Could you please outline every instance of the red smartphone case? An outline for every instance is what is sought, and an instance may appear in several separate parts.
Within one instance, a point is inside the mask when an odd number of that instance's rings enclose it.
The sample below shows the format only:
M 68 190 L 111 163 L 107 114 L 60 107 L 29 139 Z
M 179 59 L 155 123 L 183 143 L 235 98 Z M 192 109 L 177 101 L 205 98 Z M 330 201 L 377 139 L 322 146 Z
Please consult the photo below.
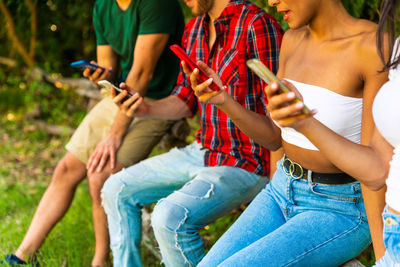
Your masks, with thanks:
M 185 62 L 190 71 L 193 71 L 196 67 L 199 71 L 198 78 L 198 81 L 202 83 L 208 80 L 209 76 L 203 71 L 199 68 L 197 64 L 191 59 L 181 47 L 175 44 L 171 46 L 170 47 L 170 48 L 181 60 Z M 213 83 L 208 87 L 211 89 L 217 91 L 221 90 L 222 88 L 218 86 L 215 82 L 211 82 Z

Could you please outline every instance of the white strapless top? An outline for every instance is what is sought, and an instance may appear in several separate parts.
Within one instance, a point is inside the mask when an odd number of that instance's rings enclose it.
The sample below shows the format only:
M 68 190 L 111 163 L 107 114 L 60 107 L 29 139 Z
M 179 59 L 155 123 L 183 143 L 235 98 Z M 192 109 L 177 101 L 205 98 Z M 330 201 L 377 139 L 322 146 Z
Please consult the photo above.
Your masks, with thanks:
M 374 101 L 373 108 L 373 115 L 376 127 L 384 138 L 394 147 L 394 153 L 390 165 L 389 175 L 386 181 L 387 186 L 386 199 L 386 203 L 395 210 L 400 211 L 400 68 L 399 66 L 395 69 L 389 71 L 389 81 L 382 86 L 377 95 Z M 396 51 L 396 46 L 394 51 Z
M 330 129 L 342 136 L 356 143 L 360 143 L 361 135 L 361 126 L 363 99 L 359 98 L 344 96 L 322 87 L 317 86 L 286 79 L 296 87 L 303 97 L 303 101 L 310 110 L 316 109 L 317 113 L 314 117 Z M 314 150 L 318 150 L 304 135 L 289 127 L 280 127 L 281 129 L 282 139 L 286 142 L 305 149 Z

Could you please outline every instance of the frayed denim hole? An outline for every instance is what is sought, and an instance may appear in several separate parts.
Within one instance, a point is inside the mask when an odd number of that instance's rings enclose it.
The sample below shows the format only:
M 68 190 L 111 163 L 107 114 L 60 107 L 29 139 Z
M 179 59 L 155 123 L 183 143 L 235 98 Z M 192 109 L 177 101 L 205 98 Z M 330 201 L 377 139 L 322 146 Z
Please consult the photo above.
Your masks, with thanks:
M 116 193 L 116 197 L 115 199 L 110 201 L 115 201 L 116 212 L 118 216 L 118 233 L 116 239 L 115 237 L 116 243 L 117 244 L 109 244 L 115 249 L 119 248 L 118 249 L 122 247 L 122 238 L 123 234 L 121 225 L 122 217 L 120 212 L 118 200 L 119 200 L 119 196 L 123 190 L 126 186 L 126 184 L 122 182 L 121 182 L 117 192 Z M 105 197 L 106 192 L 105 194 L 104 186 L 101 192 L 101 204 L 103 207 L 106 213 L 110 214 L 111 212 L 111 208 L 112 206 L 109 199 Z
M 177 248 L 184 259 L 186 264 L 191 265 L 189 261 L 185 255 L 183 249 L 179 244 L 178 239 L 178 232 L 180 228 L 184 225 L 188 217 L 189 211 L 184 207 L 178 204 L 170 202 L 166 198 L 159 200 L 152 213 L 152 225 L 153 229 L 160 229 L 161 231 L 164 229 L 173 232 L 174 234 L 175 247 Z
M 180 193 L 200 199 L 209 198 L 214 191 L 214 184 L 211 183 L 207 181 L 196 179 L 198 180 L 193 180 L 185 185 L 179 190 L 175 192 Z
M 184 207 L 178 204 L 169 201 L 169 200 L 165 198 L 160 200 L 154 208 L 152 215 L 152 224 L 153 228 L 163 228 L 175 232 L 184 222 L 187 218 L 189 211 Z

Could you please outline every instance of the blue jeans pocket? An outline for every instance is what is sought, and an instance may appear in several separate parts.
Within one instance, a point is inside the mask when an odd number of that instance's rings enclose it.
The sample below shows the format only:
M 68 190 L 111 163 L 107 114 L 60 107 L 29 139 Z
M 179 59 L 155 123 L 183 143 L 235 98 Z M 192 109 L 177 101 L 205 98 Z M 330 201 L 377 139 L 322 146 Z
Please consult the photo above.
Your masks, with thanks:
M 360 201 L 362 197 L 361 192 L 360 183 L 353 183 L 351 184 L 336 185 L 316 184 L 312 184 L 311 189 L 313 193 L 328 199 L 354 203 Z
M 400 263 L 400 215 L 399 215 L 388 210 L 387 206 L 384 212 L 382 216 L 383 216 L 384 224 L 384 234 L 383 232 L 385 246 L 389 255 L 391 259 L 397 263 Z

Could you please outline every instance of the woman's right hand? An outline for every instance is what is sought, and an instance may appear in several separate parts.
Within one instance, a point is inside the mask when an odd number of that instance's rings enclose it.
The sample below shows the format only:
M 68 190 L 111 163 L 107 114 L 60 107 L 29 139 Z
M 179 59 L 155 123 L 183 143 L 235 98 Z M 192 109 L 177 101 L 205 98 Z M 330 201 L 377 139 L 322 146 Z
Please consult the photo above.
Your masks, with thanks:
M 112 68 L 108 68 L 104 70 L 101 68 L 97 68 L 95 71 L 91 72 L 93 71 L 89 68 L 86 68 L 83 73 L 83 76 L 88 78 L 91 81 L 97 84 L 98 81 L 103 80 L 110 80 L 111 76 Z M 95 61 L 91 61 L 90 63 L 98 65 Z
M 124 83 L 120 83 L 120 88 L 124 90 L 124 91 L 118 94 L 114 88 L 111 91 L 113 101 L 119 108 L 119 110 L 123 112 L 127 117 L 132 118 L 136 115 L 144 115 L 148 113 L 148 106 L 143 100 L 143 96 L 142 98 L 138 92 L 134 93 L 132 97 L 125 101 L 123 101 L 124 97 L 128 94 L 128 90 L 129 91 L 133 92 L 134 90 Z
M 267 108 L 270 116 L 279 126 L 284 127 L 291 127 L 297 130 L 305 126 L 309 118 L 316 114 L 314 110 L 309 114 L 305 114 L 301 111 L 304 106 L 304 102 L 289 103 L 297 97 L 302 101 L 302 97 L 294 85 L 284 80 L 282 81 L 292 92 L 285 93 L 280 90 L 279 85 L 275 82 L 270 83 L 265 89 L 266 94 L 268 99 L 268 104 Z

